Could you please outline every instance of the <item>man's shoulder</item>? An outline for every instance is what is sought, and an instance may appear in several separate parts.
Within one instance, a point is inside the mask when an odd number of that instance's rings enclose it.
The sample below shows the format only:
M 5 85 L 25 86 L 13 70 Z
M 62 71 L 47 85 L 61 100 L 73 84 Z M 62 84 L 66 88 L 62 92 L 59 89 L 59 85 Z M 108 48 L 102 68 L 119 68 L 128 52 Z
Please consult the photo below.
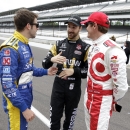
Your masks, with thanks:
M 14 48 L 12 49 L 18 50 L 18 44 L 19 40 L 13 37 L 10 37 L 10 38 L 3 42 L 0 47 L 0 51 L 2 48 L 9 48 L 7 47 L 12 48 Z
M 85 41 L 80 39 L 80 42 L 85 49 L 85 50 L 89 50 L 87 49 L 92 45 L 90 44 Z
M 61 40 L 57 40 L 56 42 L 62 42 L 67 40 L 67 38 L 65 38 Z
M 106 47 L 114 47 L 118 45 L 113 41 L 109 39 L 107 40 L 102 44 Z
M 63 43 L 66 43 L 67 38 L 66 40 L 66 38 L 62 40 L 57 40 L 56 43 L 57 47 L 58 46 Z
M 87 46 L 91 46 L 92 45 L 84 40 L 80 39 L 79 40 L 83 45 Z

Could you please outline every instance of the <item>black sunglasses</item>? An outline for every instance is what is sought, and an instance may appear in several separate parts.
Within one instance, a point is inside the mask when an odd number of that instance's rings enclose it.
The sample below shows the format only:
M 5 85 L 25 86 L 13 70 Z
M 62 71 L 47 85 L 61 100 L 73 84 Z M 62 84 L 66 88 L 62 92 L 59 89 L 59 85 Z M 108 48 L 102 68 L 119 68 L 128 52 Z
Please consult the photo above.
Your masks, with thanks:
M 39 23 L 33 23 L 29 25 L 35 25 L 37 29 L 38 27 L 39 29 Z
M 87 22 L 85 25 L 86 29 L 87 28 L 89 24 L 94 25 L 94 22 Z

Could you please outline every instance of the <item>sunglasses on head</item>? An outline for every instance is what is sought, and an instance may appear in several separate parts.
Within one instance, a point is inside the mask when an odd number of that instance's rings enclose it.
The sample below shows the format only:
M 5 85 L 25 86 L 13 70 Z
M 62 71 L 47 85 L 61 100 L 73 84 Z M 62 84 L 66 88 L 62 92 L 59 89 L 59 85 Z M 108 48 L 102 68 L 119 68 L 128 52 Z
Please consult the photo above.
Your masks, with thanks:
M 38 27 L 39 29 L 39 23 L 33 23 L 29 25 L 35 25 L 37 29 Z

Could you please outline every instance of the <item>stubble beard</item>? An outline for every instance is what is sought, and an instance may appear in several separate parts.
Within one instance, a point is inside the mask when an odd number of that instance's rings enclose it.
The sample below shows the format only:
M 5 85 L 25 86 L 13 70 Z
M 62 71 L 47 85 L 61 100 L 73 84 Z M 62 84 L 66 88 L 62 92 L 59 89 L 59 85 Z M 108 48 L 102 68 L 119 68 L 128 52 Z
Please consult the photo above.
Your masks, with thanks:
M 71 39 L 76 39 L 74 38 L 78 35 L 74 33 L 69 33 L 68 31 L 68 38 Z

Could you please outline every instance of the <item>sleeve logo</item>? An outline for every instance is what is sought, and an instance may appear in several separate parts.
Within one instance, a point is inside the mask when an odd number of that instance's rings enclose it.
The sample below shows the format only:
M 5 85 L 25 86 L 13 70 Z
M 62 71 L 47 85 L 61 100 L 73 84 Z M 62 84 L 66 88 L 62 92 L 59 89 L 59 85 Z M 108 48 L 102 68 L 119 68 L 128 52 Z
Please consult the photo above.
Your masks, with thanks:
M 4 56 L 10 56 L 10 50 L 5 50 L 4 52 Z
M 3 57 L 3 60 L 2 65 L 11 65 L 11 58 L 9 57 Z

